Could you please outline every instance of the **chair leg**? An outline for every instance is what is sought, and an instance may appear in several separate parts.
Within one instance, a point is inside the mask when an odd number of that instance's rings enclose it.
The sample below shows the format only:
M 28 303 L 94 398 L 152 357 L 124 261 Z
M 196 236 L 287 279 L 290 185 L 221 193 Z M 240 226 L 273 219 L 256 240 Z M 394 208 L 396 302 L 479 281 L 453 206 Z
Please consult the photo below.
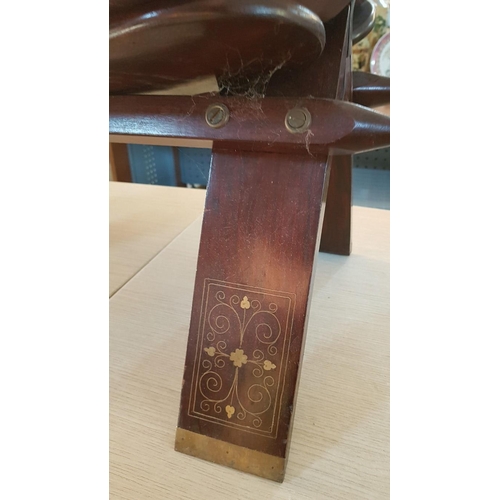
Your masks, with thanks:
M 321 238 L 320 251 L 342 255 L 350 255 L 351 251 L 351 219 L 352 197 L 352 155 L 340 155 L 332 157 L 332 163 L 324 218 Z
M 339 15 L 325 25 L 326 33 L 326 44 L 322 55 L 310 65 L 307 71 L 299 72 L 290 69 L 276 72 L 271 80 L 267 95 L 280 95 L 300 97 L 306 95 L 313 95 L 318 98 L 335 99 L 350 101 L 352 97 L 352 89 L 353 85 L 351 69 L 352 32 L 352 13 L 354 6 L 354 0 Z M 349 255 L 351 250 L 351 232 L 350 227 L 352 160 L 350 156 L 335 156 L 333 159 L 320 250 L 324 252 L 345 255 Z
M 277 481 L 283 480 L 304 342 L 313 276 L 313 267 L 319 244 L 319 233 L 324 205 L 324 188 L 329 166 L 328 157 L 316 158 L 303 154 L 226 151 L 214 148 L 202 229 L 176 441 L 176 450 Z
M 111 173 L 114 181 L 125 182 L 131 182 L 132 180 L 130 167 L 127 146 L 126 144 L 112 143 L 109 144 L 110 166 Z

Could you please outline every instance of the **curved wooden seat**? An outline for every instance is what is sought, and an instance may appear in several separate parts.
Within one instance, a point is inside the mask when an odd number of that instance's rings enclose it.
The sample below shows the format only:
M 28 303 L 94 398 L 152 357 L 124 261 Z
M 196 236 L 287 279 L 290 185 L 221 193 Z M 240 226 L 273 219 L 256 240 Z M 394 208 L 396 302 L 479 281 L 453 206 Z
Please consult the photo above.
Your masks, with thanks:
M 289 0 L 277 1 L 262 0 L 253 2 L 254 5 L 270 8 L 284 8 L 297 6 L 301 6 L 313 12 L 324 22 L 328 21 L 337 15 L 349 2 L 349 0 L 303 0 L 299 1 Z M 160 2 L 139 0 L 109 0 L 110 18 L 112 22 L 114 17 L 137 8 L 146 8 L 151 11 L 160 6 L 163 8 L 170 8 L 183 5 L 191 5 L 194 11 L 198 8 L 200 4 L 209 3 L 198 0 L 161 0 Z M 236 5 L 246 3 L 240 0 L 222 0 L 224 1 L 209 2 L 213 4 L 238 6 Z
M 357 43 L 367 36 L 374 27 L 376 15 L 376 9 L 374 4 L 367 0 L 357 0 L 355 6 L 353 14 L 353 44 Z
M 276 70 L 286 64 L 291 67 L 315 60 L 321 53 L 325 43 L 325 31 L 323 22 L 333 17 L 348 4 L 350 0 L 303 0 L 299 3 L 288 0 L 256 0 L 220 1 L 213 0 L 183 1 L 162 0 L 144 3 L 136 0 L 115 0 L 110 2 L 110 92 L 114 94 L 161 89 L 207 75 L 234 80 L 235 76 L 245 79 L 258 79 L 248 83 L 255 88 Z
M 207 75 L 214 75 L 220 80 L 231 80 L 233 86 L 240 79 L 243 85 L 257 93 L 275 70 L 286 65 L 292 67 L 315 60 L 322 52 L 325 42 L 324 23 L 333 18 L 348 4 L 350 0 L 302 0 L 298 3 L 291 0 L 157 0 L 146 2 L 139 0 L 110 0 L 110 93 L 114 94 L 163 89 Z M 356 0 L 353 18 L 353 39 L 355 44 L 373 28 L 375 9 L 369 0 Z

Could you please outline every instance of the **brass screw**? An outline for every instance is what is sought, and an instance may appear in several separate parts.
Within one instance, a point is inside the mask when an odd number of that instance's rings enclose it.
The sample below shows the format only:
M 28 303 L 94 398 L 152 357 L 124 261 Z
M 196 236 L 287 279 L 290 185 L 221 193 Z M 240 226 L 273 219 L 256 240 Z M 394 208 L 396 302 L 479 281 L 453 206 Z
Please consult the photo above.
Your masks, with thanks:
M 209 126 L 213 128 L 219 128 L 223 126 L 228 122 L 229 118 L 229 111 L 227 107 L 223 104 L 212 104 L 207 108 L 205 116 L 206 121 Z
M 294 108 L 289 110 L 286 116 L 285 121 L 285 125 L 288 131 L 292 133 L 300 133 L 306 131 L 309 127 L 311 123 L 311 115 L 309 111 L 305 108 Z

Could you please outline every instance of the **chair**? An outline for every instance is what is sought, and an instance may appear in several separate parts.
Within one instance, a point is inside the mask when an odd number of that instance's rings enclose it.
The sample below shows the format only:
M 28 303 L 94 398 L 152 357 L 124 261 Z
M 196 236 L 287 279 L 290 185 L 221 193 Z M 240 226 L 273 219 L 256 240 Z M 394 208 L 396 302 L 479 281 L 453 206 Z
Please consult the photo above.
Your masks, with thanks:
M 314 262 L 320 243 L 322 250 L 346 255 L 350 254 L 351 168 L 353 154 L 389 145 L 389 118 L 351 101 L 374 105 L 387 98 L 389 81 L 351 74 L 351 42 L 368 30 L 373 10 L 366 1 L 332 0 L 259 0 L 157 0 L 145 3 L 137 0 L 110 0 L 110 134 L 213 142 L 211 166 L 200 244 L 176 441 L 176 450 L 274 480 L 283 481 L 289 444 L 312 286 Z M 216 76 L 220 92 L 191 96 L 140 95 L 211 74 Z

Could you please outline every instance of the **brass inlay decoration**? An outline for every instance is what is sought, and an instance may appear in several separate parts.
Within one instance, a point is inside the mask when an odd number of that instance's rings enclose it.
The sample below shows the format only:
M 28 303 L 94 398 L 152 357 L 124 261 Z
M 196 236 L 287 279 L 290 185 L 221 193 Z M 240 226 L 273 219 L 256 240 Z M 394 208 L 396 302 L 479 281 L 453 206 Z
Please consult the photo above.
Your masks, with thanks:
M 177 428 L 175 446 L 176 451 L 233 468 L 235 469 L 279 482 L 283 483 L 286 459 L 246 448 L 186 430 L 181 428 Z
M 203 301 L 191 387 L 188 415 L 194 417 L 268 437 L 276 437 L 287 362 L 295 298 L 293 294 L 268 290 L 215 280 L 205 279 Z

